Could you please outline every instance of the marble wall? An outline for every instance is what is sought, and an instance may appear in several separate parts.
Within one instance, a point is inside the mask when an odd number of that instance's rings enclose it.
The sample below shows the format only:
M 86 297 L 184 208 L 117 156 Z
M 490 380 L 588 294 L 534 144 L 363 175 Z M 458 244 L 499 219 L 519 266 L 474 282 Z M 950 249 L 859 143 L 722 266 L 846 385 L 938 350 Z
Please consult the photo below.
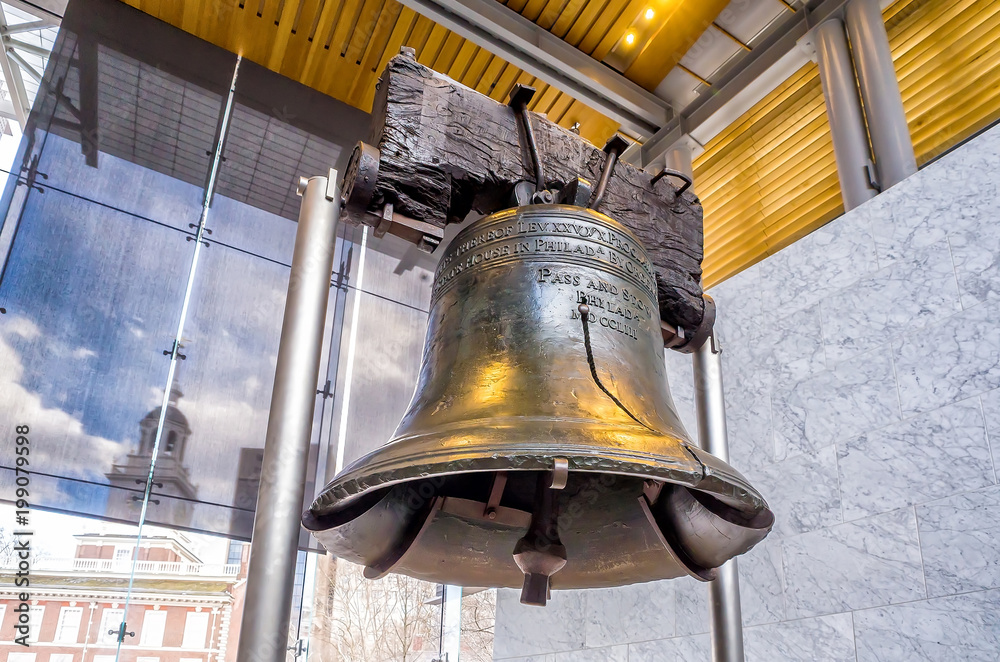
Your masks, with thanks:
M 1000 491 L 995 460 L 1000 460 L 1000 131 L 997 126 L 878 197 L 713 289 L 719 304 L 732 461 L 768 499 L 778 518 L 772 534 L 740 561 L 746 660 L 967 661 L 1000 659 Z M 556 592 L 548 609 L 521 607 L 516 591 L 501 591 L 498 601 L 494 659 L 522 662 L 662 662 L 710 660 L 706 587 L 683 579 L 607 590 Z M 674 398 L 690 432 L 695 434 L 689 358 L 672 353 L 668 358 Z

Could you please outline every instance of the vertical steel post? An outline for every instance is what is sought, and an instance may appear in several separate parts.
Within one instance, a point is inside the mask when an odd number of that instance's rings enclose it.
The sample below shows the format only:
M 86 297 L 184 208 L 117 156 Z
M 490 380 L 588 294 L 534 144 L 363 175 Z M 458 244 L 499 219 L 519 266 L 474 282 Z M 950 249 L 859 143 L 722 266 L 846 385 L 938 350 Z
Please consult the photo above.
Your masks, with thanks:
M 834 18 L 825 21 L 815 28 L 815 46 L 820 75 L 833 142 L 838 174 L 845 208 L 848 212 L 878 194 L 871 184 L 868 169 L 871 159 L 865 122 L 843 21 Z
M 665 159 L 665 164 L 667 168 L 683 173 L 693 180 L 693 165 L 692 150 L 689 144 L 675 144 L 667 153 Z M 695 193 L 696 184 L 692 184 L 690 190 Z
M 336 171 L 331 170 L 329 177 L 311 177 L 299 190 L 302 197 L 284 313 L 265 443 L 262 474 L 258 495 L 237 659 L 243 662 L 282 662 L 286 659 L 293 580 L 295 569 L 309 448 L 331 276 L 333 267 L 336 228 L 340 210 L 340 196 L 336 181 Z
M 882 191 L 892 186 L 918 171 L 912 141 L 909 131 L 882 13 L 877 0 L 851 0 L 846 6 L 846 25 L 859 82 L 876 165 Z
M 444 585 L 442 596 L 442 616 L 440 658 L 443 662 L 459 662 L 461 639 L 461 611 L 463 590 L 462 586 Z
M 721 353 L 713 333 L 699 349 L 695 350 L 693 358 L 695 395 L 699 430 L 699 444 L 701 448 L 722 460 L 728 462 L 729 456 L 722 371 Z M 712 657 L 713 662 L 744 662 L 744 656 L 738 570 L 737 560 L 733 558 L 721 567 L 717 578 L 709 583 L 711 619 Z

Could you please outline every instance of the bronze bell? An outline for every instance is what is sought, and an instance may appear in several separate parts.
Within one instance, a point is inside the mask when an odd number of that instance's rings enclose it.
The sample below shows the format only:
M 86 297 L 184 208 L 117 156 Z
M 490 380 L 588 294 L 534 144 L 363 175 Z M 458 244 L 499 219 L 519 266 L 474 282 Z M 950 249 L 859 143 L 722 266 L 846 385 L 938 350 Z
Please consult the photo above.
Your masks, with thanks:
M 665 372 L 655 281 L 647 252 L 632 233 L 611 218 L 586 208 L 558 205 L 530 205 L 492 214 L 469 225 L 447 246 L 437 271 L 420 376 L 411 404 L 390 442 L 347 467 L 326 487 L 303 517 L 303 523 L 334 555 L 365 565 L 369 579 L 394 571 L 428 581 L 469 586 L 522 587 L 522 602 L 544 605 L 549 589 L 604 587 L 689 575 L 708 581 L 723 562 L 750 549 L 768 533 L 774 518 L 763 498 L 738 471 L 692 444 L 674 411 Z

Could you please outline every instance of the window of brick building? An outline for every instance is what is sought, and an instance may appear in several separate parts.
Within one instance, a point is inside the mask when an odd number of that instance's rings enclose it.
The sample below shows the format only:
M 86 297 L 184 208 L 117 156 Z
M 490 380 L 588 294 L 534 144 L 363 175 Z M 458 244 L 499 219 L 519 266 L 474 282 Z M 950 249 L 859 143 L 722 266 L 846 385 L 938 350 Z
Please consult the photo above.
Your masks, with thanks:
M 81 607 L 63 607 L 60 611 L 54 642 L 63 643 L 76 643 L 79 637 L 80 625 L 83 611 Z

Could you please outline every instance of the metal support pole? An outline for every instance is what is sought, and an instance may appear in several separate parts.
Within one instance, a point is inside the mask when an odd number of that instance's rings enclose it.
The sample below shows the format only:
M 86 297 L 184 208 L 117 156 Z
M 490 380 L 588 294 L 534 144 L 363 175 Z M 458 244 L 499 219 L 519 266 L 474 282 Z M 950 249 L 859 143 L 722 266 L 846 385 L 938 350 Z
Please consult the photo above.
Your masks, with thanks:
M 881 189 L 885 190 L 918 171 L 912 140 L 909 132 L 899 86 L 884 22 L 878 0 L 851 0 L 846 6 L 846 25 L 859 82 Z
M 675 145 L 666 153 L 665 162 L 666 168 L 674 170 L 683 173 L 693 180 L 693 165 L 692 150 L 689 144 L 681 143 Z M 695 193 L 696 184 L 692 184 L 690 188 Z
M 717 345 L 716 339 L 713 334 L 694 353 L 694 383 L 699 432 L 699 444 L 701 448 L 727 463 L 729 459 L 721 357 L 721 350 Z M 717 578 L 709 583 L 711 619 L 712 657 L 713 662 L 744 662 L 744 656 L 738 570 L 737 560 L 733 558 L 721 567 Z
M 441 662 L 459 662 L 461 638 L 461 612 L 463 588 L 460 586 L 444 585 L 442 597 L 442 617 L 440 655 Z
M 838 173 L 845 209 L 849 211 L 877 195 L 877 191 L 872 185 L 873 172 L 862 108 L 843 22 L 835 17 L 822 23 L 815 30 L 815 46 L 820 75 L 833 142 Z
M 283 662 L 286 658 L 290 612 L 311 431 L 334 253 L 336 228 L 340 210 L 340 196 L 336 181 L 336 171 L 331 170 L 329 177 L 312 177 L 300 191 L 302 198 L 285 307 L 266 436 L 261 479 L 256 510 L 237 658 L 242 662 Z

